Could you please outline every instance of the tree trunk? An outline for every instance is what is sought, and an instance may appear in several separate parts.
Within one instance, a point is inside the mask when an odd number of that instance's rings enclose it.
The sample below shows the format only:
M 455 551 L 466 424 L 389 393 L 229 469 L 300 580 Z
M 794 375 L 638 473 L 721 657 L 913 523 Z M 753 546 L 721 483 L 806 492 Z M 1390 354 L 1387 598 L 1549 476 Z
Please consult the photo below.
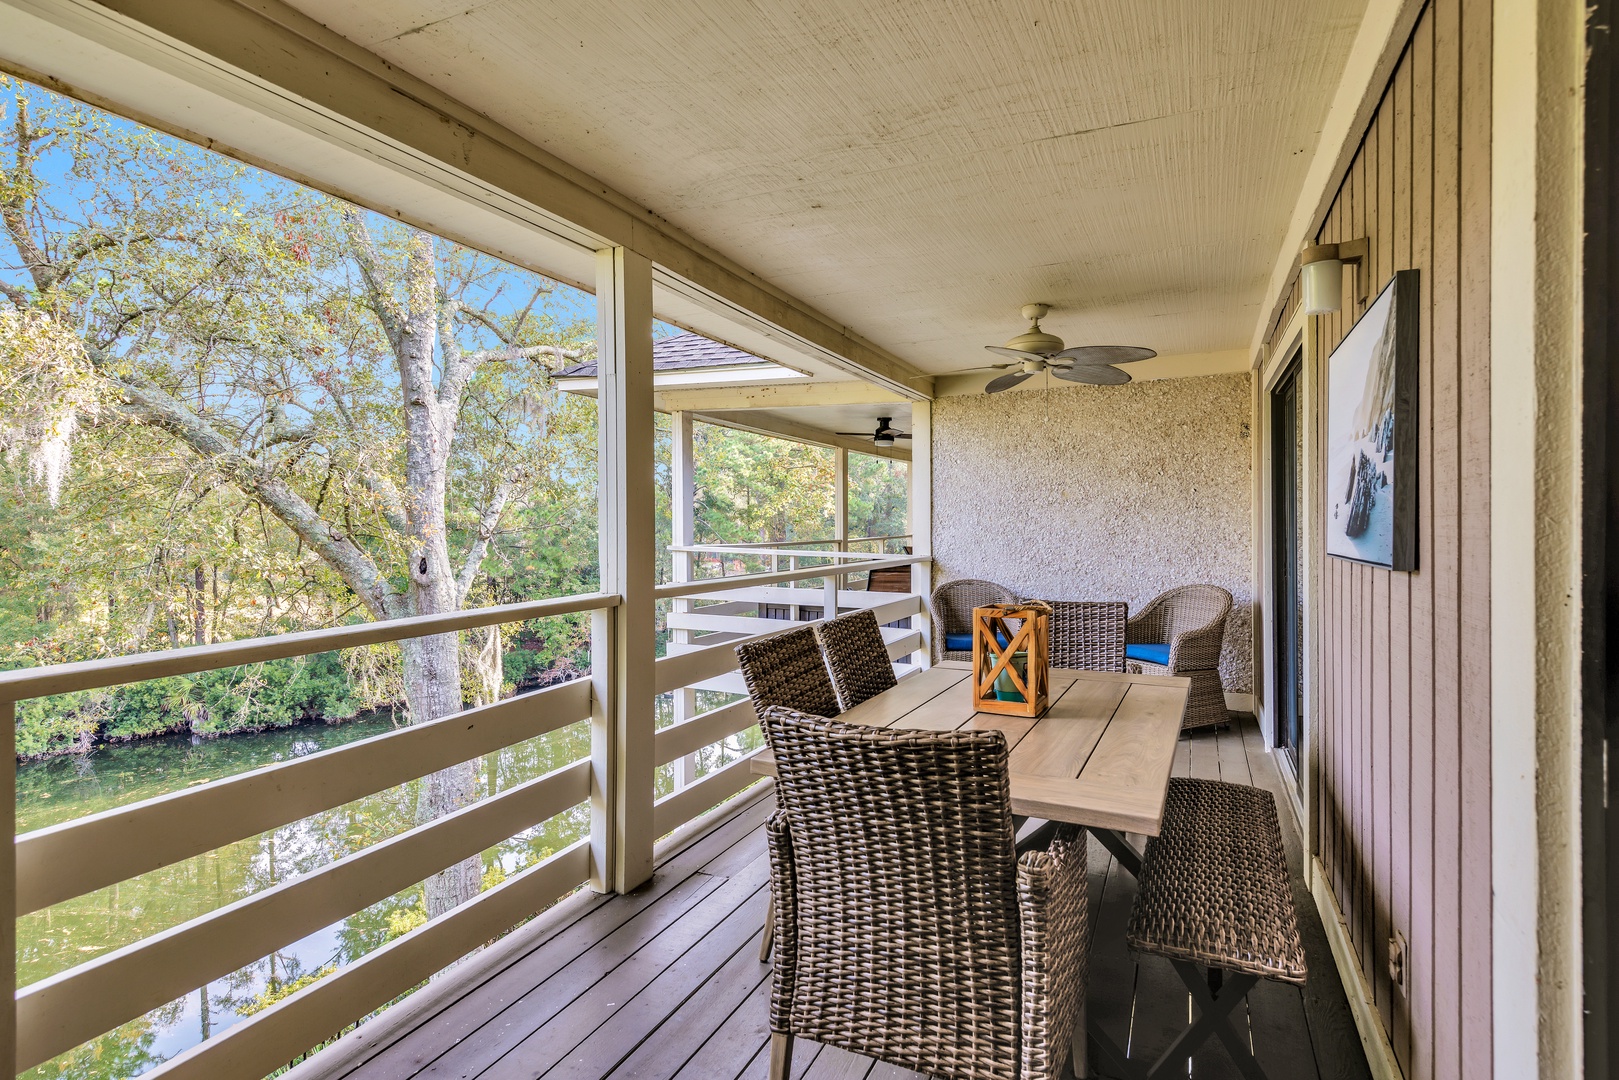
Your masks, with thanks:
M 403 672 L 411 723 L 422 723 L 462 710 L 457 634 L 443 634 L 401 642 Z M 417 805 L 417 822 L 421 825 L 469 805 L 476 798 L 476 762 L 462 762 L 426 777 Z M 482 856 L 474 854 L 426 880 L 424 887 L 427 916 L 432 919 L 475 897 L 481 888 Z

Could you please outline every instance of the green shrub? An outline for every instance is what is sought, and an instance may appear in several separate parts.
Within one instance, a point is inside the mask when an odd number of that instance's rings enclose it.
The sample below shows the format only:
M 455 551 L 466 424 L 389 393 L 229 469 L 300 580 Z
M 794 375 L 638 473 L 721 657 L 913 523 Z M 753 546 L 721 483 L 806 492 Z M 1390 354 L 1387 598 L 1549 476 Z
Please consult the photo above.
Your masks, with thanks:
M 280 728 L 312 719 L 349 720 L 368 706 L 357 692 L 338 653 L 324 653 L 239 668 L 151 680 L 108 691 L 82 692 L 19 703 L 16 726 L 17 755 L 26 758 L 87 750 L 97 741 L 124 741 L 183 731 L 212 735 Z
M 16 754 L 18 758 L 32 758 L 88 749 L 93 742 L 107 712 L 108 700 L 112 695 L 104 691 L 81 691 L 67 694 L 19 702 L 16 714 Z

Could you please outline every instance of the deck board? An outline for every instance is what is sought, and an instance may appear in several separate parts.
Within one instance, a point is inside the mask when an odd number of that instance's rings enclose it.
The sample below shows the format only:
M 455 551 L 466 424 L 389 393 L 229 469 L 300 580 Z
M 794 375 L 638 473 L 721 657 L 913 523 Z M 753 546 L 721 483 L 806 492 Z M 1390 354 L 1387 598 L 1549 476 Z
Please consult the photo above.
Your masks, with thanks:
M 569 923 L 536 935 L 533 947 L 506 951 L 482 978 L 458 981 L 456 995 L 413 1017 L 414 1026 L 379 1039 L 367 1057 L 337 1056 L 343 1067 L 321 1070 L 322 1054 L 300 1066 L 300 1080 L 403 1080 L 408 1077 L 573 1080 L 740 1080 L 767 1076 L 770 969 L 756 960 L 767 888 L 768 859 L 761 826 L 771 803 L 763 799 L 664 862 L 653 882 L 635 894 L 591 903 Z M 1263 983 L 1250 995 L 1247 1012 L 1256 1050 L 1272 1075 L 1317 1080 L 1358 1080 L 1369 1076 L 1320 926 L 1299 876 L 1301 852 L 1283 783 L 1250 718 L 1225 730 L 1192 733 L 1177 748 L 1175 773 L 1247 781 L 1277 793 L 1313 977 L 1305 995 L 1288 986 Z M 1148 957 L 1138 966 L 1123 945 L 1123 927 L 1135 894 L 1134 882 L 1093 839 L 1089 848 L 1089 907 L 1094 929 L 1089 1014 L 1122 1045 L 1133 1036 L 1133 1057 L 1155 1057 L 1185 1022 L 1186 994 L 1167 962 Z M 924 1080 L 915 1073 L 800 1039 L 794 1054 L 793 1080 Z M 1236 1075 L 1223 1049 L 1211 1041 L 1193 1061 L 1198 1078 Z

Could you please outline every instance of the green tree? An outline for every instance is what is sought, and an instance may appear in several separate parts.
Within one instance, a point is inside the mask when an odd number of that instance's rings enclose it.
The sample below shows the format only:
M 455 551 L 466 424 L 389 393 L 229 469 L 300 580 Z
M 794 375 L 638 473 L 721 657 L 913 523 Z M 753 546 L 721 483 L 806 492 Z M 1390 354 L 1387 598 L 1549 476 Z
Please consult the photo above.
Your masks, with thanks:
M 548 386 L 547 366 L 587 355 L 592 328 L 552 312 L 553 282 L 50 93 L 9 81 L 0 213 L 15 258 L 0 287 L 9 307 L 0 328 L 6 375 L 0 394 L 9 443 L 27 449 L 29 469 L 51 503 L 58 502 L 81 428 L 123 430 L 134 462 L 155 452 L 170 463 L 158 476 L 136 471 L 204 529 L 224 522 L 251 574 L 274 580 L 277 553 L 307 553 L 374 619 L 455 611 L 466 602 L 509 513 L 567 481 L 582 442 L 553 439 L 559 426 L 575 437 L 591 424 L 582 403 L 562 401 Z M 108 626 L 153 623 L 159 606 L 186 611 L 189 640 L 208 639 L 220 565 L 196 554 L 221 549 L 217 534 L 158 550 L 151 560 L 184 571 L 162 578 L 172 597 L 118 620 L 119 595 L 107 595 Z M 462 666 L 457 634 L 404 642 L 400 651 L 405 698 L 414 721 L 433 720 L 463 707 Z M 451 812 L 474 796 L 470 763 L 431 777 L 420 814 L 425 819 Z M 428 884 L 428 912 L 435 915 L 476 893 L 482 866 L 471 858 Z M 126 474 L 130 463 L 105 453 L 120 441 L 110 434 L 96 442 L 97 459 Z M 165 501 L 136 484 L 125 493 L 155 509 Z M 129 647 L 108 635 L 104 648 Z

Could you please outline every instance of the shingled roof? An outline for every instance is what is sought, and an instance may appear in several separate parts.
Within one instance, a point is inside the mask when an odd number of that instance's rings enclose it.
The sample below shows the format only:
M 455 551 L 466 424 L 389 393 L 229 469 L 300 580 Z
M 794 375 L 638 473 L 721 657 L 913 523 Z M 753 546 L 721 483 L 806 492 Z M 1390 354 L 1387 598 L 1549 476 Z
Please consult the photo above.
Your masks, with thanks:
M 693 333 L 685 332 L 655 341 L 653 351 L 655 372 L 739 366 L 771 363 L 757 356 Z M 597 362 L 593 359 L 566 368 L 556 373 L 557 378 L 594 378 L 597 374 Z

